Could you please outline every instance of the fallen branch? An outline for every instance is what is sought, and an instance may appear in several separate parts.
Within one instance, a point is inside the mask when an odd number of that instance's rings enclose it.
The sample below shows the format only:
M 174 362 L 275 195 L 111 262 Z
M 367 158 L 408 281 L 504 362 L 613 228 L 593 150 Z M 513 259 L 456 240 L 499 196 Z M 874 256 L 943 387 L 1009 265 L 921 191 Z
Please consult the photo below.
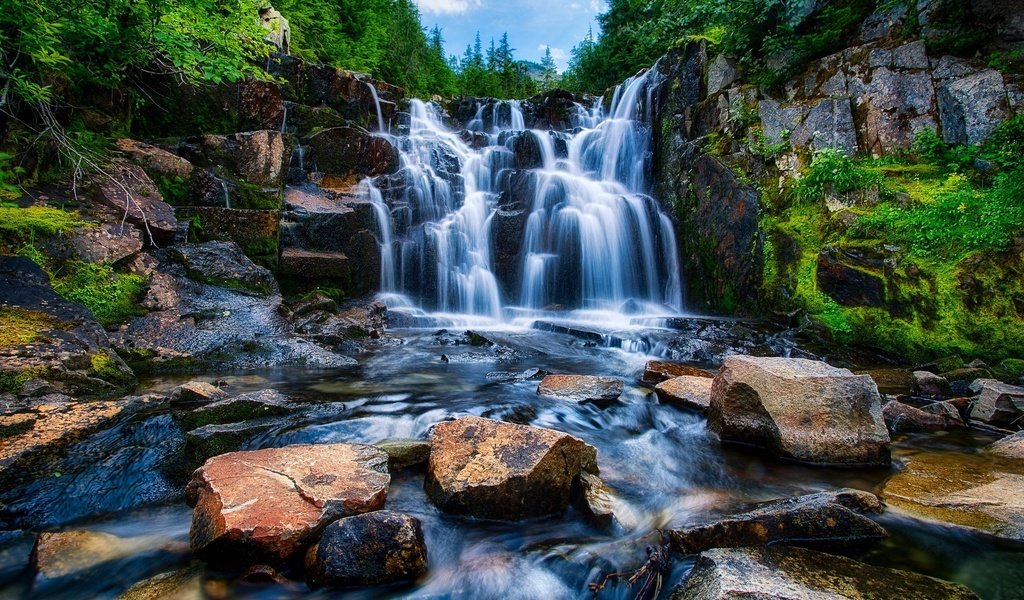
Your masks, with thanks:
M 666 543 L 655 546 L 647 546 L 646 551 L 649 559 L 638 569 L 633 571 L 611 573 L 604 576 L 600 582 L 592 582 L 588 587 L 596 599 L 609 583 L 615 583 L 624 579 L 628 586 L 632 586 L 643 580 L 635 598 L 637 600 L 654 600 L 658 598 L 663 584 L 664 577 L 668 574 L 671 563 L 669 549 Z

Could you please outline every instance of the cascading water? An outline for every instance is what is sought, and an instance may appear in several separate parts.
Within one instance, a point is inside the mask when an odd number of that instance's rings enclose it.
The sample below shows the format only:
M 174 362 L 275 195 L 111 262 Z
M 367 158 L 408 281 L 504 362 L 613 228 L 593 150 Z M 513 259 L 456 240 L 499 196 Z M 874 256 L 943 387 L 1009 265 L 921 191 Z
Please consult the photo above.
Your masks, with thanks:
M 607 117 L 598 102 L 591 109 L 577 103 L 571 115 L 572 133 L 526 129 L 521 103 L 514 101 L 479 103 L 465 133 L 445 127 L 438 107 L 413 99 L 407 134 L 394 139 L 400 149 L 402 186 L 385 197 L 371 182 L 366 186 L 378 218 L 382 248 L 382 292 L 404 294 L 409 302 L 431 312 L 505 320 L 540 314 L 544 311 L 599 311 L 669 313 L 681 310 L 681 284 L 672 223 L 647 193 L 651 131 L 645 123 L 657 77 L 649 71 L 617 87 Z

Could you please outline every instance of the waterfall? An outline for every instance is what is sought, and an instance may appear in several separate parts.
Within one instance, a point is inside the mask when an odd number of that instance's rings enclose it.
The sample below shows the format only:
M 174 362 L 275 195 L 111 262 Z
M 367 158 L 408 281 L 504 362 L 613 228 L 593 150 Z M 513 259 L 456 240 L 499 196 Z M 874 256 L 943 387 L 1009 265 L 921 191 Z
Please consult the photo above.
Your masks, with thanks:
M 230 195 L 228 185 L 226 181 L 222 179 L 220 183 L 222 190 L 224 200 L 225 208 L 231 209 Z
M 378 220 L 381 246 L 382 290 L 426 311 L 501 321 L 556 311 L 602 311 L 665 314 L 681 311 L 682 295 L 676 240 L 671 220 L 649 194 L 650 108 L 659 75 L 648 71 L 617 86 L 606 117 L 600 101 L 588 108 L 576 103 L 570 112 L 571 132 L 528 130 L 520 101 L 479 101 L 466 129 L 486 136 L 486 148 L 471 147 L 465 140 L 473 137 L 445 127 L 439 107 L 417 100 L 411 101 L 408 134 L 394 138 L 401 154 L 400 186 L 391 185 L 384 194 L 368 181 L 366 186 Z
M 376 112 L 378 127 L 377 131 L 380 133 L 389 133 L 385 129 L 379 96 L 375 86 L 370 81 L 365 82 L 369 89 L 373 98 Z

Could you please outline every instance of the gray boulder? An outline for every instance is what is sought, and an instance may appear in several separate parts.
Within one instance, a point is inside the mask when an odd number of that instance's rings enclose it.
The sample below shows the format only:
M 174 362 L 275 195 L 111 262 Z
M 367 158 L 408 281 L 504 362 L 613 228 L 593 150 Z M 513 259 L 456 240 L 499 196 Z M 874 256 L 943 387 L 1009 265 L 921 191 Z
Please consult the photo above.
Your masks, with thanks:
M 980 379 L 973 382 L 970 387 L 970 391 L 974 394 L 973 403 L 970 410 L 970 417 L 992 425 L 1003 427 L 1019 427 L 1022 423 L 1021 417 L 1024 416 L 1024 388 L 1008 384 L 992 379 Z

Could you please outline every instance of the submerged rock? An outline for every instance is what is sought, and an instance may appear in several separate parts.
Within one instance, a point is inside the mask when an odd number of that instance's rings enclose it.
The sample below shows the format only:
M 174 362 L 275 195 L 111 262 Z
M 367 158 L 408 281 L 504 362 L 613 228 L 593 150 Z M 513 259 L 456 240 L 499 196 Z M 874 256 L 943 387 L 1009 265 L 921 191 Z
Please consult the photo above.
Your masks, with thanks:
M 390 439 L 377 442 L 374 446 L 386 452 L 388 456 L 390 470 L 399 470 L 421 465 L 428 462 L 431 448 L 430 443 L 424 440 L 408 439 Z
M 186 490 L 186 499 L 194 508 L 191 537 L 193 551 L 210 561 L 235 564 L 268 561 L 275 564 L 286 563 L 315 538 L 325 525 L 339 518 L 383 508 L 390 479 L 387 470 L 387 454 L 372 446 L 349 444 L 322 445 L 302 445 L 227 454 L 212 458 L 196 471 Z
M 711 398 L 712 379 L 705 377 L 699 377 L 683 375 L 666 380 L 658 384 L 655 388 L 655 393 L 661 402 L 672 404 L 694 409 L 705 413 L 710 406 Z
M 855 375 L 846 369 L 836 368 L 822 362 L 800 359 L 731 356 L 726 359 L 713 384 L 707 427 L 725 441 L 753 444 L 766 447 L 776 456 L 810 463 L 844 465 L 889 465 L 889 437 L 881 412 L 880 396 L 873 380 L 867 375 Z
M 284 395 L 275 390 L 261 390 L 210 403 L 177 417 L 184 430 L 192 430 L 206 425 L 236 423 L 252 419 L 287 415 L 296 408 Z M 223 394 L 222 390 L 215 388 Z
M 573 483 L 582 472 L 597 473 L 596 450 L 577 438 L 554 430 L 494 421 L 477 417 L 465 417 L 440 424 L 434 428 L 425 487 L 432 501 L 447 512 L 497 519 L 513 520 L 560 512 L 567 507 Z
M 341 519 L 327 526 L 318 542 L 307 551 L 305 562 L 307 583 L 313 588 L 324 586 L 339 587 L 392 583 L 414 580 L 427 572 L 427 550 L 421 525 L 418 519 L 398 512 L 382 510 Z
M 194 564 L 186 568 L 157 575 L 136 583 L 117 599 L 120 600 L 200 600 L 207 597 L 203 592 L 202 581 L 203 568 L 198 564 Z
M 992 379 L 980 379 L 973 382 L 970 387 L 970 391 L 975 395 L 970 412 L 971 418 L 993 425 L 1003 427 L 1020 427 L 1024 422 L 1024 388 L 1008 384 Z
M 891 400 L 883 406 L 882 414 L 889 431 L 893 433 L 901 433 L 925 431 L 937 431 L 964 426 L 963 422 L 958 413 L 954 416 L 947 411 L 939 409 L 933 409 L 934 412 L 921 409 L 905 404 L 896 400 Z
M 580 375 L 546 375 L 537 388 L 539 394 L 558 397 L 580 403 L 587 402 L 598 404 L 607 404 L 615 401 L 621 394 L 623 390 L 623 381 L 614 378 Z
M 939 521 L 980 530 L 998 537 L 1024 542 L 1024 462 L 995 453 L 969 454 L 954 452 L 922 452 L 906 457 L 901 470 L 887 480 L 881 493 L 886 503 L 922 518 Z
M 216 402 L 227 398 L 228 394 L 219 388 L 207 382 L 195 381 L 191 381 L 177 387 L 171 392 L 171 405 L 203 404 Z
M 720 600 L 746 598 L 761 600 L 846 599 L 865 600 L 880 598 L 898 598 L 902 600 L 931 600 L 937 598 L 952 600 L 977 599 L 976 595 L 962 585 L 942 581 L 914 573 L 867 565 L 850 559 L 799 548 L 787 547 L 755 548 L 716 549 L 702 553 L 686 578 L 669 596 L 671 600 Z
M 651 360 L 646 363 L 641 380 L 644 383 L 652 385 L 657 384 L 676 377 L 685 376 L 707 378 L 713 378 L 714 374 L 698 368 L 682 364 L 663 361 Z
M 764 503 L 751 511 L 710 522 L 667 532 L 675 550 L 684 553 L 696 553 L 712 548 L 789 544 L 842 550 L 861 547 L 887 537 L 886 531 L 862 513 L 882 513 L 882 503 L 873 494 L 851 489 L 844 489 L 833 492 L 824 492 Z

